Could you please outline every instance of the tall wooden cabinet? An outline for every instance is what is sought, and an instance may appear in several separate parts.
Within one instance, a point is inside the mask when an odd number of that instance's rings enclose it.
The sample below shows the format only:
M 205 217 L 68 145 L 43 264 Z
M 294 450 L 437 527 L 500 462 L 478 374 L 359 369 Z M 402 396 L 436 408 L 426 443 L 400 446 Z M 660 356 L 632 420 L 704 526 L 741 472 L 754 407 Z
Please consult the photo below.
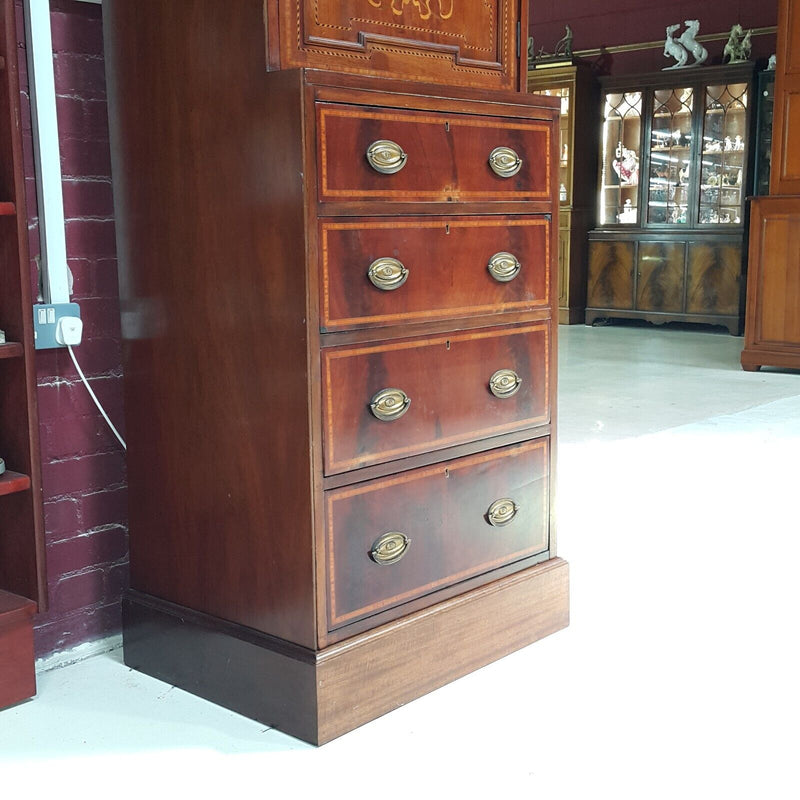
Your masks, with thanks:
M 568 624 L 567 563 L 557 558 L 552 524 L 556 379 L 554 274 L 558 101 L 515 93 L 305 69 L 266 72 L 261 0 L 240 1 L 236 15 L 215 0 L 140 4 L 116 1 L 105 8 L 123 322 L 130 509 L 131 590 L 124 603 L 125 663 L 312 742 L 323 742 Z M 399 5 L 415 22 L 420 4 Z
M 0 455 L 5 468 L 0 477 L 0 709 L 35 695 L 33 636 L 31 618 L 37 607 L 42 611 L 47 603 L 44 563 L 44 547 L 36 389 L 31 311 L 31 282 L 20 124 L 17 36 L 13 0 L 4 0 L 0 6 L 0 329 L 5 333 L 5 343 L 0 342 Z
M 567 66 L 537 67 L 528 75 L 528 90 L 532 93 L 559 97 L 561 104 L 559 155 L 559 249 L 558 254 L 559 320 L 561 324 L 583 323 L 585 317 L 588 251 L 587 246 L 588 231 L 595 225 L 597 157 L 597 134 L 596 113 L 598 86 L 588 65 L 576 64 Z
M 586 322 L 616 317 L 644 319 L 657 324 L 679 321 L 724 325 L 735 335 L 740 331 L 743 305 L 742 254 L 744 199 L 751 183 L 750 122 L 753 103 L 752 64 L 665 72 L 602 81 L 602 128 L 600 148 L 597 227 L 589 235 L 589 267 Z
M 742 368 L 752 372 L 766 365 L 800 369 L 800 222 L 800 3 L 796 0 L 780 0 L 770 187 L 770 196 L 752 198 L 750 212 L 750 236 L 745 334 L 745 344 L 741 357 Z

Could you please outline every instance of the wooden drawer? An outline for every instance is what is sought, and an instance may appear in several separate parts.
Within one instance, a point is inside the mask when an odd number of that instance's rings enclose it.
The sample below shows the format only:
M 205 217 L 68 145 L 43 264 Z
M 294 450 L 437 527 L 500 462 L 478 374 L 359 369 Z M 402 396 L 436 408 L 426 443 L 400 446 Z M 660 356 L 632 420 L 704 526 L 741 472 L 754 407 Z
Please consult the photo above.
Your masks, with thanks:
M 369 107 L 319 103 L 317 107 L 319 194 L 320 201 L 352 201 L 378 198 L 400 202 L 411 201 L 442 202 L 465 200 L 550 200 L 550 126 L 547 122 L 498 117 L 380 109 Z M 402 169 L 392 174 L 384 174 L 372 167 L 367 158 L 367 150 L 375 141 L 388 140 L 399 145 L 406 157 Z M 501 177 L 490 168 L 490 155 L 499 147 L 511 148 L 522 160 L 522 166 L 514 176 Z
M 321 293 L 321 328 L 327 331 L 535 309 L 549 306 L 550 222 L 545 216 L 531 217 L 406 217 L 387 220 L 364 219 L 353 222 L 330 218 L 320 222 L 322 272 Z M 512 254 L 520 266 L 514 278 L 505 271 L 515 263 L 504 254 Z M 388 268 L 388 280 L 381 277 L 381 267 Z M 372 265 L 377 274 L 370 275 Z
M 509 328 L 496 328 L 364 345 L 329 348 L 322 352 L 323 386 L 324 464 L 328 475 L 549 422 L 549 322 Z M 378 419 L 370 404 L 374 401 L 391 413 L 404 404 L 399 395 L 390 407 L 379 403 L 379 392 L 388 389 L 400 390 L 410 399 L 406 412 L 391 421 Z M 500 370 L 513 370 L 521 381 L 515 394 L 499 398 L 489 390 L 490 379 Z
M 548 550 L 549 489 L 548 466 L 548 438 L 326 492 L 326 539 L 329 627 L 333 629 L 502 566 Z M 394 534 L 395 547 L 379 544 L 386 534 Z M 391 558 L 401 555 L 394 563 L 377 563 L 381 557 Z M 496 508 L 517 509 L 503 516 Z M 498 500 L 510 500 L 513 504 L 496 504 Z

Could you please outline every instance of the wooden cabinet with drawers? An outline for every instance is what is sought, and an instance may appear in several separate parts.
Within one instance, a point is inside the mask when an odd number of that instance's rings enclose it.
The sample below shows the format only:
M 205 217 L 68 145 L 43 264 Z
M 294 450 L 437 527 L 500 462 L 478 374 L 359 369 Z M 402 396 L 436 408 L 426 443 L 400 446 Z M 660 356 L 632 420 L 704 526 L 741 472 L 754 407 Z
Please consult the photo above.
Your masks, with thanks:
M 188 25 L 175 40 L 158 16 L 117 2 L 106 15 L 125 346 L 132 588 L 125 604 L 125 662 L 309 741 L 322 742 L 568 624 L 567 564 L 556 557 L 552 522 L 555 406 L 555 301 L 553 266 L 557 240 L 554 170 L 557 159 L 557 101 L 307 70 L 266 73 L 247 21 L 208 4 L 213 22 Z M 210 28 L 232 54 L 220 71 L 192 65 L 194 52 L 208 52 Z M 183 65 L 177 78 L 164 80 L 166 62 Z

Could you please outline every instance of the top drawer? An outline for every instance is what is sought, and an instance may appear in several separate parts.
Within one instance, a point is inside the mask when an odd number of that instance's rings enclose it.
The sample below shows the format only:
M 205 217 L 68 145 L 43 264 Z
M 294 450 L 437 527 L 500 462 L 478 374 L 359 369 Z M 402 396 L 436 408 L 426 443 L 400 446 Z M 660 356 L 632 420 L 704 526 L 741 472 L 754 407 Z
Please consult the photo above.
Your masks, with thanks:
M 511 118 L 410 111 L 317 103 L 319 198 L 323 203 L 377 199 L 399 202 L 422 202 L 550 200 L 550 123 Z M 374 147 L 374 156 L 371 164 L 367 152 Z

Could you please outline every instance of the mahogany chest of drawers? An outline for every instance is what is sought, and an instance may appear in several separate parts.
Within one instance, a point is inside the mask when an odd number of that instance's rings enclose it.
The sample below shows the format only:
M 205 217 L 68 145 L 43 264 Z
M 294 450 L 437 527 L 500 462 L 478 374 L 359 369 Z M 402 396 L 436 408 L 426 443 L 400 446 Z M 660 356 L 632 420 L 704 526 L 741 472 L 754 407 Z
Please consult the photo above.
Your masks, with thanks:
M 189 26 L 179 41 L 142 16 L 133 35 L 119 3 L 106 15 L 122 297 L 130 496 L 131 591 L 125 603 L 125 663 L 318 744 L 568 624 L 567 564 L 556 557 L 552 521 L 555 405 L 554 172 L 558 158 L 556 100 L 301 70 L 266 73 L 256 39 L 245 35 L 247 21 Z M 201 59 L 214 46 L 234 55 L 209 65 Z

